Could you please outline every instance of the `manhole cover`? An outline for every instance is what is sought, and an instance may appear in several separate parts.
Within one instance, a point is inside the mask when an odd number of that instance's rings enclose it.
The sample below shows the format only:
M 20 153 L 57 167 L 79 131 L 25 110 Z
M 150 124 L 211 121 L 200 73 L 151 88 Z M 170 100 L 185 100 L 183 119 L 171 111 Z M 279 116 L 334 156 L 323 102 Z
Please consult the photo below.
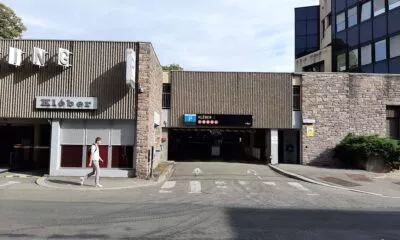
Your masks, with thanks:
M 346 174 L 347 176 L 353 180 L 358 181 L 372 182 L 372 180 L 366 176 L 362 174 Z
M 333 177 L 323 177 L 319 178 L 325 181 L 333 183 L 341 186 L 347 187 L 351 187 L 362 186 L 359 184 L 355 183 L 341 179 Z

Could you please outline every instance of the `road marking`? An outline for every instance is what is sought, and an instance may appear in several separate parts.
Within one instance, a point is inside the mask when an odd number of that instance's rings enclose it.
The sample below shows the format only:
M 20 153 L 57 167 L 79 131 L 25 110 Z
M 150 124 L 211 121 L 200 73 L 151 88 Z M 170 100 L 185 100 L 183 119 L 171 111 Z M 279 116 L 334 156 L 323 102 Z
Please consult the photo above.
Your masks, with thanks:
M 244 181 L 238 180 L 240 181 L 238 181 L 240 185 L 244 185 L 248 184 Z
M 215 185 L 217 185 L 217 188 L 224 189 L 228 188 L 227 187 L 224 181 L 215 181 Z
M 21 183 L 17 181 L 10 181 L 7 183 L 1 184 L 0 187 L 2 187 L 6 186 Z
M 247 170 L 247 174 L 250 174 L 257 175 L 257 172 L 255 170 L 251 169 L 249 170 Z
M 266 185 L 272 186 L 276 186 L 276 183 L 274 182 L 262 182 Z
M 168 181 L 164 183 L 161 187 L 163 189 L 169 189 L 175 187 L 176 183 L 176 181 Z
M 262 177 L 261 176 L 257 176 L 258 179 L 262 180 Z
M 164 190 L 160 190 L 159 193 L 172 193 L 172 191 Z
M 290 184 L 291 186 L 303 191 L 310 191 L 310 190 L 299 183 L 295 182 L 288 182 L 289 186 Z
M 313 196 L 319 196 L 319 194 L 315 193 L 310 193 L 306 195 Z
M 200 175 L 202 172 L 203 171 L 199 168 L 195 168 L 193 171 L 193 174 L 196 176 Z
M 189 193 L 201 193 L 201 183 L 198 181 L 190 181 L 190 189 Z

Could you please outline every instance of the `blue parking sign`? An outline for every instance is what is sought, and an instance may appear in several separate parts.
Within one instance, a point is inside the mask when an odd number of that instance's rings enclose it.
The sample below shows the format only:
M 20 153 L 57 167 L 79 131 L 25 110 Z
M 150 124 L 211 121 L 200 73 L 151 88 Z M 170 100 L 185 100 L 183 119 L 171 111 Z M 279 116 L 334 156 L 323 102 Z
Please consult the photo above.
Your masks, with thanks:
M 184 123 L 187 124 L 196 124 L 197 120 L 197 118 L 196 114 L 184 114 Z

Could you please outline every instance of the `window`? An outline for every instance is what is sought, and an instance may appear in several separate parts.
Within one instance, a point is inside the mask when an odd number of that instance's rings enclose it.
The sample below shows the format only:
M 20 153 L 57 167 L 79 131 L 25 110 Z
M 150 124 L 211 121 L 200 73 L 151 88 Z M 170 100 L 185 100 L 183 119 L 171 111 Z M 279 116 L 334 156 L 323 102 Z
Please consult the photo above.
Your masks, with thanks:
M 112 168 L 133 168 L 133 146 L 112 146 Z
M 377 16 L 382 14 L 385 13 L 385 0 L 374 0 L 374 16 Z
M 300 86 L 293 86 L 293 111 L 299 111 L 301 110 L 300 101 Z
M 171 95 L 170 97 L 171 91 L 171 84 L 163 84 L 162 102 L 162 108 L 165 109 L 170 109 L 171 101 Z
M 375 45 L 375 59 L 376 63 L 378 61 L 385 60 L 386 58 L 386 40 L 381 40 L 383 41 L 376 42 Z
M 364 3 L 361 8 L 361 22 L 365 21 L 371 18 L 371 1 L 367 1 L 369 2 Z
M 351 27 L 357 24 L 358 23 L 357 20 L 357 7 L 358 6 L 354 7 L 348 10 L 348 27 Z
M 400 0 L 389 0 L 389 10 L 399 7 L 400 7 Z
M 346 69 L 346 54 L 344 53 L 337 56 L 337 70 L 340 71 L 345 71 Z
M 336 18 L 336 31 L 339 32 L 345 29 L 346 27 L 346 23 L 345 14 L 344 12 L 339 14 L 338 14 Z
M 358 67 L 358 49 L 355 49 L 349 52 L 349 68 L 350 68 Z
M 371 63 L 372 63 L 372 54 L 371 45 L 366 45 L 368 46 L 361 47 L 361 64 L 363 65 L 367 65 Z
M 390 58 L 392 58 L 400 56 L 400 35 L 398 35 L 391 38 L 390 39 Z

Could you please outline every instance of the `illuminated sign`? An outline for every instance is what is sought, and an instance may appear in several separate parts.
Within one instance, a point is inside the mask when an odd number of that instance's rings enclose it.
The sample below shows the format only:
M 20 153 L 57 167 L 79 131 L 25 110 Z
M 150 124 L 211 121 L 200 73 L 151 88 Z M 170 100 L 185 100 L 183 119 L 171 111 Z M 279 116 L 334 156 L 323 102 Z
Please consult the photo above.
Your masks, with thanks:
M 252 115 L 240 115 L 220 114 L 184 114 L 184 125 L 208 126 L 212 127 L 212 126 L 216 127 L 220 126 L 225 127 L 252 127 L 253 123 L 253 119 Z

